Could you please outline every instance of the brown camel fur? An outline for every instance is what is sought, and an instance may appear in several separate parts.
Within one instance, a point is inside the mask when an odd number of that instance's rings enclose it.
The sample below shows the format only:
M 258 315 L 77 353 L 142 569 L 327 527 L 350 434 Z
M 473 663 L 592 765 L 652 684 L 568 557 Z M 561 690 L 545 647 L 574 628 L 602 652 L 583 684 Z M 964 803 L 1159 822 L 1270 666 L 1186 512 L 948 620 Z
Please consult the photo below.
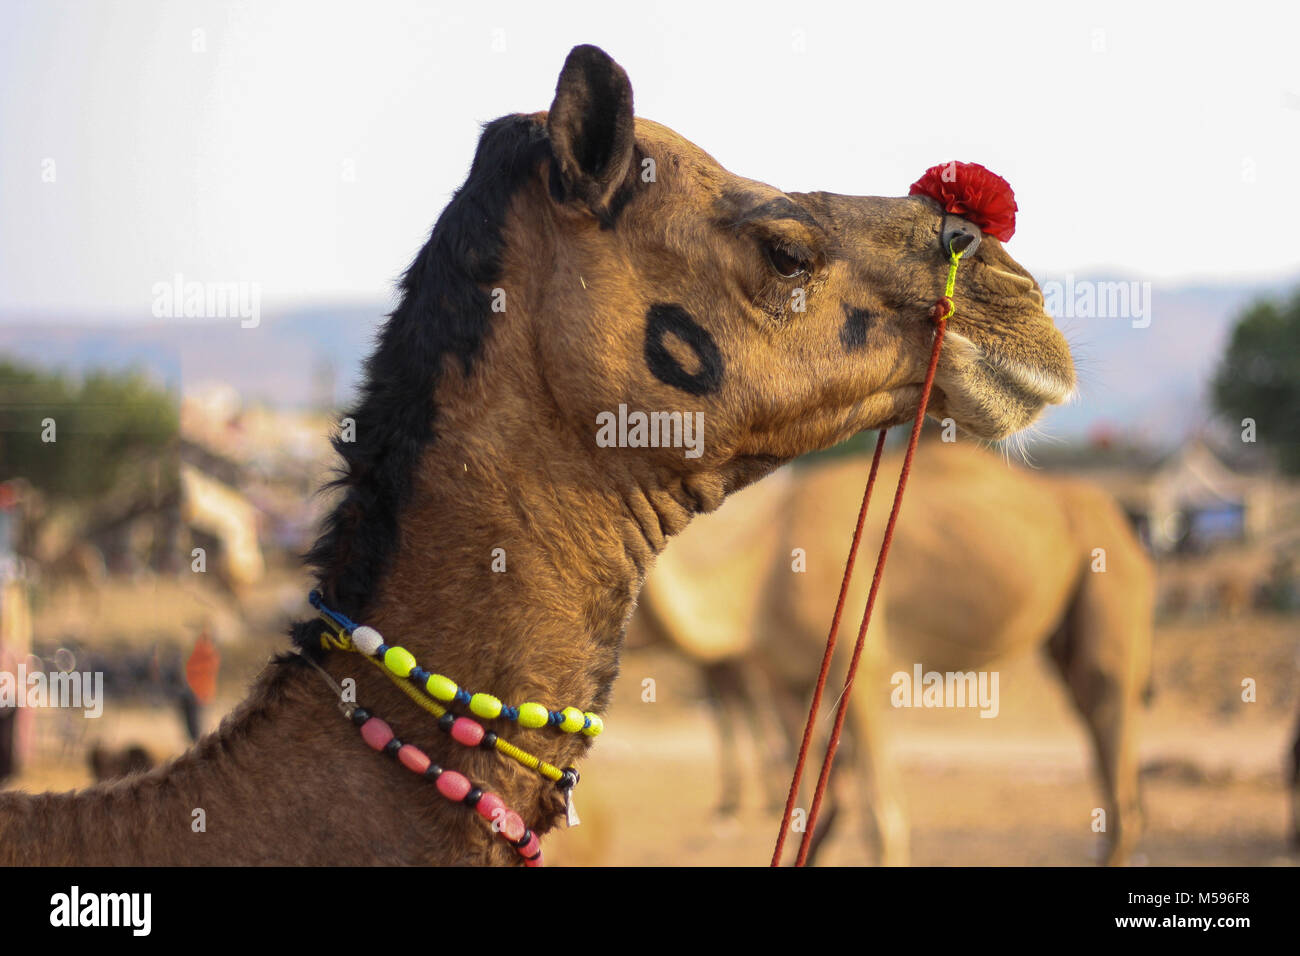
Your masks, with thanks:
M 965 442 L 924 441 L 919 446 L 905 510 L 899 523 L 849 715 L 855 765 L 871 788 L 867 808 L 884 864 L 907 862 L 908 822 L 882 719 L 891 702 L 890 674 L 919 661 L 927 671 L 981 670 L 1037 644 L 1050 652 L 1092 737 L 1107 808 L 1108 862 L 1123 863 L 1138 839 L 1136 725 L 1148 679 L 1154 596 L 1153 568 L 1115 501 L 1084 481 L 1034 474 Z M 632 628 L 666 640 L 702 665 L 723 738 L 723 809 L 735 807 L 740 775 L 734 759 L 732 709 L 755 715 L 769 710 L 783 720 L 787 750 L 797 743 L 841 580 L 846 542 L 859 504 L 868 463 L 855 457 L 792 470 L 787 481 L 746 490 L 718 514 L 704 517 L 685 532 L 649 575 Z M 865 599 L 871 564 L 860 558 L 838 657 L 847 657 Z M 861 552 L 874 558 L 888 509 L 876 501 Z M 734 620 L 698 614 L 699 605 L 713 593 L 724 595 L 715 605 Z M 899 468 L 899 455 L 885 455 L 881 470 L 886 487 Z M 794 548 L 806 552 L 807 573 L 791 573 Z M 746 540 L 728 539 L 728 529 L 748 528 Z M 833 794 L 845 792 L 846 776 L 837 772 Z M 687 572 L 706 566 L 714 569 L 708 579 Z M 1100 567 L 1095 549 L 1104 549 L 1104 572 Z M 828 815 L 817 839 L 830 830 Z
M 505 700 L 604 711 L 616 676 L 623 632 L 646 571 L 668 540 L 694 516 L 802 453 L 914 415 L 932 338 L 929 310 L 943 292 L 947 244 L 956 231 L 979 232 L 926 199 L 788 193 L 732 174 L 670 129 L 634 116 L 627 75 L 600 49 L 575 47 L 564 65 L 550 111 L 505 117 L 486 126 L 470 173 L 402 281 L 402 301 L 381 332 L 354 420 L 355 443 L 339 436 L 343 496 L 311 555 L 327 603 L 408 648 L 425 667 Z M 0 796 L 0 863 L 159 864 L 506 864 L 519 857 L 467 808 L 448 804 L 425 782 L 364 746 L 318 675 L 298 660 L 279 660 L 264 670 L 246 701 L 211 735 L 166 767 L 77 793 Z M 1024 426 L 1074 388 L 1073 361 L 1033 279 L 989 236 L 964 260 L 932 408 L 977 436 L 1000 437 Z M 335 652 L 322 657 L 335 679 L 356 678 L 358 702 L 388 719 L 399 736 L 502 796 L 538 834 L 556 825 L 564 803 L 557 788 L 499 755 L 457 747 L 423 712 L 356 656 Z M 622 405 L 637 411 L 703 413 L 707 431 L 697 458 L 676 447 L 601 447 L 597 417 Z M 489 727 L 560 767 L 579 764 L 592 738 L 489 721 Z M 318 645 L 319 628 L 307 622 L 294 629 L 300 646 Z M 493 572 L 494 548 L 507 561 L 505 573 Z

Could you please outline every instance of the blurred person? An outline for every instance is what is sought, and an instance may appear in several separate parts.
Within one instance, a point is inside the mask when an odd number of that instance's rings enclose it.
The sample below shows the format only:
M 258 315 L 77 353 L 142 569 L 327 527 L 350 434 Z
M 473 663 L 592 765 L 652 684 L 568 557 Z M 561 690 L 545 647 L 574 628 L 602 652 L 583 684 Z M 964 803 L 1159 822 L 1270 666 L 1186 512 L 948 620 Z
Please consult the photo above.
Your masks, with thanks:
M 209 629 L 205 624 L 185 665 L 185 684 L 180 693 L 180 704 L 187 731 L 192 741 L 197 741 L 202 733 L 202 710 L 215 699 L 217 677 L 220 664 L 220 655 L 209 633 Z

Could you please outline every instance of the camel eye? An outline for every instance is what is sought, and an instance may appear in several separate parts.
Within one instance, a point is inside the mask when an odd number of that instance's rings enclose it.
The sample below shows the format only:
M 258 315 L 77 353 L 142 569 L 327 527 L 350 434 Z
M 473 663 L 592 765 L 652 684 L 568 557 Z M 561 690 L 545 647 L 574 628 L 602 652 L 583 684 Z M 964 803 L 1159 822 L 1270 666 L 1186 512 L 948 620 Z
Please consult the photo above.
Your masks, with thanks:
M 809 263 L 805 260 L 778 245 L 768 243 L 765 247 L 766 255 L 770 265 L 782 278 L 793 279 L 810 271 Z

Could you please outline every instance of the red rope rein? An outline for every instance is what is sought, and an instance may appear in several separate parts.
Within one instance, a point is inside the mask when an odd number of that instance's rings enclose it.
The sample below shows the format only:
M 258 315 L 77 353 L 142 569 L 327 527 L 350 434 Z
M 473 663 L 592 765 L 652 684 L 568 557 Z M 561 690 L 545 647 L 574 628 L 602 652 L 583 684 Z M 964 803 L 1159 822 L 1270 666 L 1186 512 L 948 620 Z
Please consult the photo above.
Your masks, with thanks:
M 814 717 L 819 710 L 835 647 L 841 619 L 874 484 L 876 479 L 888 429 L 881 428 L 873 457 L 848 556 L 837 603 L 827 640 L 826 648 L 813 695 L 809 716 L 803 734 L 790 789 L 783 815 L 783 823 L 779 833 L 771 866 L 779 865 L 805 765 L 815 723 Z
M 796 867 L 805 865 L 823 799 L 842 732 L 855 678 L 878 592 L 931 393 L 948 318 L 954 310 L 951 295 L 944 295 L 930 312 L 936 328 L 930 359 L 909 441 L 855 645 L 798 852 Z M 831 665 L 844 606 L 888 429 L 881 429 L 873 457 L 818 678 L 815 687 L 771 863 L 773 867 L 779 866 L 795 807 L 816 720 Z M 951 284 L 958 257 L 954 256 Z

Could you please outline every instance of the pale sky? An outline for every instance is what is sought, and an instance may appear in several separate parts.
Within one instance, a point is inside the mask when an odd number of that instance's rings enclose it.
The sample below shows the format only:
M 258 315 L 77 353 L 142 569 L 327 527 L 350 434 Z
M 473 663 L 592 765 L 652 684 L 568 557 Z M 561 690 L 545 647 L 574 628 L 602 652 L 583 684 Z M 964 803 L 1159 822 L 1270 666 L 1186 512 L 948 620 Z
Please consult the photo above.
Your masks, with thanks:
M 631 76 L 637 110 L 694 140 L 734 172 L 788 189 L 900 196 L 927 166 L 953 159 L 982 162 L 1011 181 L 1022 209 L 1011 253 L 1039 275 L 1102 271 L 1152 279 L 1237 280 L 1283 276 L 1300 269 L 1300 56 L 1300 3 L 1007 3 L 670 3 L 186 2 L 0 2 L 0 313 L 68 312 L 150 318 L 151 287 L 179 273 L 192 280 L 261 282 L 265 310 L 333 299 L 384 300 L 468 167 L 480 123 L 503 114 L 545 109 L 568 48 L 584 41 L 605 47 Z

